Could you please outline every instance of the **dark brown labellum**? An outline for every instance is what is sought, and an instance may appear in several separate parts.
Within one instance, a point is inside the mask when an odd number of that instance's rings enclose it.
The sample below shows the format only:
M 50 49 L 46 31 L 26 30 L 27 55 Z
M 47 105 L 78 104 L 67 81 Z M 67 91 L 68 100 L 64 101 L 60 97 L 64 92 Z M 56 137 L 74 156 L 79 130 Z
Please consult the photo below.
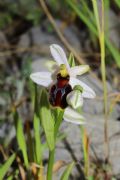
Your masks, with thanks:
M 65 107 L 66 109 L 67 105 L 66 98 L 68 94 L 72 91 L 72 88 L 70 84 L 69 83 L 69 75 L 66 77 L 61 77 L 61 76 L 59 73 L 57 76 L 57 83 L 52 86 L 50 90 L 50 95 L 49 100 L 52 106 L 56 106 L 54 107 L 58 106 L 64 109 Z

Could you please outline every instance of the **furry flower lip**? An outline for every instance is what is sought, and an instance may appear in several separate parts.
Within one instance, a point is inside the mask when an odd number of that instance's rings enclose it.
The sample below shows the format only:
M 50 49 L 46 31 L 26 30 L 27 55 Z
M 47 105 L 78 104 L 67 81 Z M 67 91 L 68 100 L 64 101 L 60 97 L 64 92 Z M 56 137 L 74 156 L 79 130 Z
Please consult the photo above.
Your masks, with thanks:
M 70 77 L 68 73 L 65 65 L 63 64 L 61 64 L 60 67 L 59 73 L 57 75 L 57 80 L 56 84 L 55 84 L 51 87 L 49 96 L 49 100 L 52 106 L 57 106 L 62 108 L 63 109 L 67 107 L 68 105 L 66 99 L 67 95 L 72 91 L 72 88 L 70 84 L 69 85 L 69 81 Z
M 93 98 L 96 96 L 94 91 L 87 85 L 78 79 L 77 78 L 78 75 L 81 75 L 85 73 L 89 70 L 89 66 L 87 65 L 81 65 L 73 67 L 70 67 L 66 55 L 64 51 L 60 46 L 56 44 L 52 44 L 51 46 L 50 44 L 50 50 L 55 62 L 51 61 L 52 72 L 48 71 L 40 72 L 36 72 L 31 74 L 30 77 L 36 84 L 40 85 L 49 89 L 49 98 L 51 105 L 56 106 L 58 106 L 64 109 L 64 120 L 70 122 L 77 124 L 84 124 L 84 118 L 81 114 L 76 111 L 76 104 L 74 108 L 74 103 L 71 104 L 71 99 L 74 100 L 77 102 L 82 101 L 83 101 L 83 98 Z M 74 94 L 74 88 L 76 85 L 80 86 L 82 89 L 80 96 L 77 96 L 78 97 L 77 101 L 76 101 L 76 94 L 76 90 Z M 55 68 L 52 67 L 54 66 Z

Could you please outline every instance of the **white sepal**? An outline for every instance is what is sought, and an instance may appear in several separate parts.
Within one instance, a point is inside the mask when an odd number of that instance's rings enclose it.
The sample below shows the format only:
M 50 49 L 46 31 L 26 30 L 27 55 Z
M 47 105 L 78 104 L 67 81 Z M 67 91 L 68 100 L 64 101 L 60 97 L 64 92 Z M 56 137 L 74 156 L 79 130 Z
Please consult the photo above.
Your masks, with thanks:
M 68 107 L 65 109 L 64 116 L 63 117 L 65 121 L 76 124 L 81 125 L 81 124 L 85 124 L 85 121 L 83 120 L 85 120 L 83 116 L 79 113 L 70 107 Z
M 81 65 L 79 66 L 75 66 L 70 68 L 70 76 L 75 77 L 78 75 L 81 75 L 89 71 L 89 65 Z
M 30 77 L 32 80 L 34 82 L 39 85 L 46 87 L 49 87 L 52 82 L 53 82 L 52 78 L 52 74 L 49 72 L 35 72 L 37 73 L 32 73 L 30 76 Z
M 82 106 L 83 104 L 83 100 L 82 93 L 78 90 L 74 90 L 72 91 L 68 94 L 66 99 L 68 104 L 69 105 L 74 109 L 76 109 Z
M 70 69 L 70 67 L 68 63 L 66 55 L 64 51 L 60 46 L 56 44 L 52 44 L 51 46 L 50 44 L 50 50 L 52 55 L 54 59 L 59 65 L 64 64 L 65 64 L 68 70 Z
M 85 98 L 95 98 L 96 94 L 95 93 L 92 89 L 93 88 L 91 88 L 87 85 L 78 79 L 71 77 L 70 78 L 70 84 L 72 87 L 73 88 L 75 87 L 73 86 L 80 85 L 83 89 L 82 97 L 83 96 Z

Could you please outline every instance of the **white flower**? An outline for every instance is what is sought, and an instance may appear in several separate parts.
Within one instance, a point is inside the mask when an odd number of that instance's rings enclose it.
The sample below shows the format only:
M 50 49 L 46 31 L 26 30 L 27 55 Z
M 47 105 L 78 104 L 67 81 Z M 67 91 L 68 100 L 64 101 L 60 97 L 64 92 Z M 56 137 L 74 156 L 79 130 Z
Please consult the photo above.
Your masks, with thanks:
M 84 83 L 75 77 L 78 75 L 80 75 L 88 71 L 89 67 L 88 65 L 83 65 L 72 67 L 69 66 L 66 55 L 63 50 L 60 46 L 56 44 L 52 44 L 50 47 L 50 50 L 53 57 L 56 62 L 57 63 L 53 63 L 54 68 L 53 72 L 45 71 L 47 72 L 40 72 L 32 73 L 30 76 L 30 77 L 33 81 L 39 85 L 49 88 L 53 83 L 54 85 L 56 81 L 56 77 L 55 73 L 58 72 L 56 73 L 60 72 L 64 78 L 64 75 L 66 78 L 67 72 L 70 77 L 69 82 L 70 86 L 71 84 L 72 90 L 76 85 L 80 85 L 78 86 L 82 87 L 82 91 L 78 96 L 77 90 L 73 91 L 69 94 L 67 96 L 67 101 L 70 106 L 69 105 L 66 109 L 65 107 L 64 118 L 64 120 L 77 124 L 83 124 L 84 122 L 84 117 L 74 110 L 75 109 L 83 104 L 83 98 L 94 98 L 95 96 L 95 92 L 88 86 Z M 74 103 L 70 103 L 74 100 L 77 100 L 78 104 L 74 106 Z M 66 70 L 65 68 L 66 66 Z M 77 98 L 79 99 L 76 99 Z

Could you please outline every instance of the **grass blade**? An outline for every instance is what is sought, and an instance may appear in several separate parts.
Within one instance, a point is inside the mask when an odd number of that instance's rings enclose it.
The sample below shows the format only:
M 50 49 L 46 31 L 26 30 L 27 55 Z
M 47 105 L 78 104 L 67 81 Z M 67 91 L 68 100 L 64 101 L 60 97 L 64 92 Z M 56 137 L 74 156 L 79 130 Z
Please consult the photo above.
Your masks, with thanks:
M 15 160 L 16 154 L 15 153 L 11 155 L 8 159 L 0 168 L 0 179 L 2 180 L 6 174 L 14 160 Z
M 118 49 L 112 44 L 112 41 L 111 43 L 109 39 L 106 35 L 105 40 L 106 44 L 108 48 L 116 62 L 117 65 L 120 69 L 120 53 Z
M 87 178 L 89 174 L 89 140 L 86 129 L 82 126 L 80 126 L 81 130 L 82 140 L 83 151 L 84 157 L 84 172 Z
M 85 15 L 82 11 L 83 10 L 80 10 L 78 6 L 71 0 L 72 1 L 66 0 L 68 5 L 73 9 L 78 16 L 78 18 L 79 16 L 81 20 L 87 25 L 91 32 L 92 31 L 97 37 L 97 31 L 94 23 L 93 25 L 90 20 L 89 21 L 88 16 Z
M 30 126 L 30 122 L 28 121 L 26 121 L 25 126 L 26 138 L 27 142 L 26 140 L 27 146 L 27 151 L 29 159 L 29 162 L 34 162 L 34 158 L 35 160 L 34 156 L 35 152 L 34 154 L 35 150 L 34 152 L 34 144 L 31 130 Z
M 60 180 L 69 180 L 69 177 L 74 165 L 76 164 L 73 162 L 69 164 L 63 173 L 63 174 Z
M 22 152 L 24 160 L 25 166 L 28 167 L 28 160 L 27 151 L 27 147 L 25 137 L 23 131 L 22 121 L 19 116 L 16 110 L 14 112 L 14 120 L 16 132 L 17 140 L 19 147 Z

